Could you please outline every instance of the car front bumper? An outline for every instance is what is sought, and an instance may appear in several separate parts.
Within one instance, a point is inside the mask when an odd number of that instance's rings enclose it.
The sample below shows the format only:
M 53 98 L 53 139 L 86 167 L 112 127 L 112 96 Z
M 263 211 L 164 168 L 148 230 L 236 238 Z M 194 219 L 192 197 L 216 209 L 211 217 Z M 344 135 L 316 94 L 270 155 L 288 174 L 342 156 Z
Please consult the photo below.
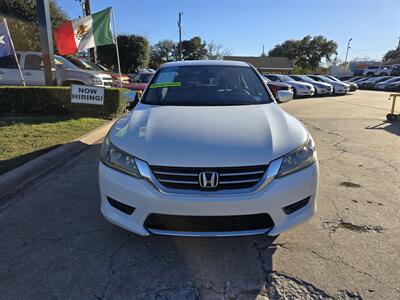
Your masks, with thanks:
M 201 195 L 171 194 L 163 193 L 158 190 L 146 179 L 135 178 L 109 168 L 100 162 L 99 169 L 99 181 L 101 200 L 101 212 L 108 221 L 127 230 L 146 237 L 151 233 L 187 236 L 234 236 L 266 233 L 270 235 L 277 235 L 289 229 L 310 219 L 316 211 L 316 194 L 318 182 L 318 163 L 290 175 L 270 181 L 265 187 L 253 193 L 241 194 L 216 195 L 208 194 Z M 249 215 L 267 212 L 273 221 L 273 226 L 264 230 L 245 231 L 203 232 L 188 232 L 174 231 L 152 230 L 144 226 L 147 217 L 151 214 L 164 214 L 178 216 L 234 216 Z M 110 198 L 136 209 L 132 214 L 125 213 L 110 204 Z M 309 197 L 306 205 L 288 214 L 282 209 Z
M 315 89 L 314 88 L 310 89 L 306 88 L 304 89 L 300 88 L 296 90 L 297 94 L 297 96 L 313 96 L 315 92 Z
M 333 88 L 331 87 L 315 87 L 315 96 L 318 95 L 329 95 L 333 93 Z

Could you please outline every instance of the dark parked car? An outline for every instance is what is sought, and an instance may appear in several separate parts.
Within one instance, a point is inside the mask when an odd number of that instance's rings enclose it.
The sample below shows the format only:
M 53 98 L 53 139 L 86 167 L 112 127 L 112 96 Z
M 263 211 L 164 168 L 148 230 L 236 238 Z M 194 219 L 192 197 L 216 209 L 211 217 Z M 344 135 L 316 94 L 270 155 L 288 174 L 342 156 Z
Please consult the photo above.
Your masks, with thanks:
M 362 88 L 365 89 L 373 89 L 376 84 L 378 83 L 389 79 L 393 77 L 390 76 L 384 76 L 380 77 L 376 77 L 372 78 L 371 79 L 364 82 L 363 81 Z
M 279 102 L 279 100 L 277 96 L 277 92 L 280 90 L 287 90 L 292 92 L 293 94 L 293 87 L 290 85 L 286 83 L 280 82 L 274 82 L 264 76 L 263 77 L 264 81 L 266 82 L 273 95 L 278 102 Z
M 348 81 L 349 79 L 354 77 L 354 75 L 347 75 L 343 76 L 338 76 L 337 78 L 341 81 Z

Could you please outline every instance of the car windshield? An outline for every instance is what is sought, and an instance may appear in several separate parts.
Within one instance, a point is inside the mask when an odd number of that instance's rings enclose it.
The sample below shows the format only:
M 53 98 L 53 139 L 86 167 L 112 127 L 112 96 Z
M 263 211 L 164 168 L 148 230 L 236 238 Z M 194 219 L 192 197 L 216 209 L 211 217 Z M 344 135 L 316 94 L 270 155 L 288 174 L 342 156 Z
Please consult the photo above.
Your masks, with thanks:
M 283 81 L 293 81 L 293 79 L 286 75 L 278 75 L 279 79 L 281 79 Z
M 264 81 L 268 83 L 268 82 L 272 82 L 273 81 L 266 76 L 264 75 L 262 76 Z
M 60 56 L 55 56 L 55 65 L 59 68 L 64 70 L 67 69 L 80 69 L 72 63 L 66 59 Z
M 105 71 L 102 68 L 95 64 L 89 61 L 82 60 L 81 62 L 85 67 L 87 69 L 97 71 Z
M 227 66 L 192 66 L 166 67 L 159 70 L 155 75 L 148 88 L 142 98 L 142 103 L 146 104 L 161 105 L 200 106 L 225 105 L 241 105 L 262 104 L 271 102 L 264 84 L 253 69 L 249 67 Z
M 387 83 L 390 83 L 400 81 L 400 77 L 394 77 L 389 79 L 388 79 L 383 82 Z
M 310 80 L 307 82 L 316 82 L 314 81 L 322 82 L 323 80 L 318 77 L 310 76 L 303 75 L 302 78 L 304 78 L 305 81 Z
M 339 82 L 342 81 L 332 76 L 327 76 L 327 78 L 333 80 L 331 81 L 335 81 Z
M 155 73 L 143 73 L 136 75 L 133 81 L 135 83 L 148 83 L 151 79 L 154 74 Z

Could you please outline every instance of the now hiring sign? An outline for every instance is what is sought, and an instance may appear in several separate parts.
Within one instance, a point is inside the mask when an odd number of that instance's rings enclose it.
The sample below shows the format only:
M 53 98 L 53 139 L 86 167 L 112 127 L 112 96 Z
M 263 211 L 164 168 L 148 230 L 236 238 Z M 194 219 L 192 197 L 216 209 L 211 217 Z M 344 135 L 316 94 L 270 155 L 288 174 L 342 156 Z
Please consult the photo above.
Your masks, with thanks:
M 72 85 L 71 88 L 71 103 L 89 104 L 96 105 L 103 105 L 104 103 L 104 88 L 100 87 L 87 86 L 79 85 Z

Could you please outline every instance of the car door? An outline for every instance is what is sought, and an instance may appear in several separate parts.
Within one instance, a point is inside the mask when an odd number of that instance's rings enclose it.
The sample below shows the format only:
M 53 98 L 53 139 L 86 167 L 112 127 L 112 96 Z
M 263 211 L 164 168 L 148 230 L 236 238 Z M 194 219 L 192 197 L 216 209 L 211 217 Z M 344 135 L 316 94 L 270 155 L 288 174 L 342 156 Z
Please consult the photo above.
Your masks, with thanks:
M 27 54 L 25 57 L 24 64 L 24 68 L 23 72 L 25 79 L 27 85 L 45 85 L 45 80 L 43 66 L 42 58 L 40 55 L 36 54 Z
M 0 57 L 0 85 L 22 85 L 22 80 L 14 55 L 10 56 L 8 56 Z M 18 53 L 17 56 L 18 60 L 20 59 L 20 55 Z

